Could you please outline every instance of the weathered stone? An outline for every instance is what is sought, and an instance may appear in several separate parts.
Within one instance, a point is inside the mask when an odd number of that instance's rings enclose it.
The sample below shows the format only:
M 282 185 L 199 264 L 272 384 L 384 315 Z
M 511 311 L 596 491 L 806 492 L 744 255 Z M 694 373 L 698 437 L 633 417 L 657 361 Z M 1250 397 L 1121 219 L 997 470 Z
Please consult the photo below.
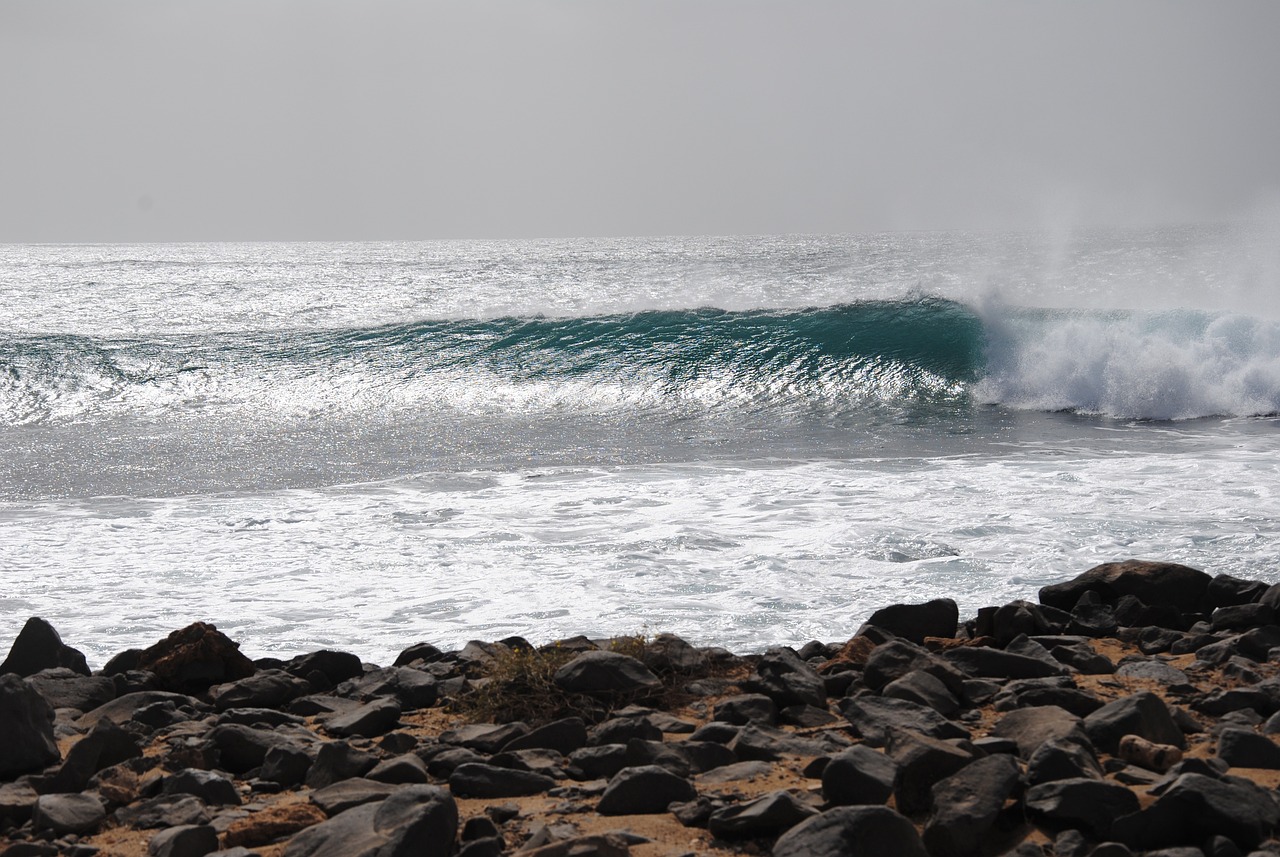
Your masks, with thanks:
M 1108 605 L 1097 603 L 1083 603 L 1076 605 L 1071 614 L 1072 618 L 1066 629 L 1066 633 L 1094 638 L 1114 636 L 1119 626 L 1112 609 Z
M 209 817 L 203 801 L 193 795 L 161 795 L 116 810 L 113 816 L 118 823 L 141 829 L 174 827 L 185 825 L 198 825 L 208 823 Z
M 1139 660 L 1120 664 L 1115 673 L 1116 677 L 1147 680 L 1152 681 L 1167 687 L 1188 686 L 1188 678 L 1185 672 L 1160 661 L 1156 660 Z
M 1046 740 L 1029 756 L 1027 766 L 1027 779 L 1029 784 L 1036 785 L 1047 782 L 1070 779 L 1088 778 L 1102 780 L 1104 773 L 1101 765 L 1088 741 L 1082 742 L 1068 738 Z
M 707 826 L 712 835 L 722 839 L 731 839 L 775 836 L 818 814 L 818 810 L 786 791 L 778 790 L 746 802 L 716 810 L 709 816 Z
M 661 681 L 640 661 L 620 653 L 605 651 L 589 651 L 577 656 L 558 669 L 552 678 L 555 684 L 563 690 L 574 693 L 601 694 L 622 693 L 626 694 L 650 692 L 661 689 Z
M 469 724 L 442 733 L 439 737 L 442 743 L 453 744 L 482 753 L 489 754 L 498 752 L 509 743 L 519 737 L 528 734 L 530 728 L 520 721 L 498 725 L 494 724 Z
M 19 825 L 30 819 L 34 805 L 38 797 L 34 789 L 27 783 L 6 783 L 0 786 L 0 822 L 7 821 Z
M 185 769 L 165 778 L 162 785 L 162 794 L 189 794 L 197 796 L 208 805 L 219 806 L 238 806 L 242 801 L 233 781 L 213 771 L 194 769 Z
M 1019 679 L 1054 676 L 1065 674 L 1067 669 L 1059 664 L 1048 663 L 1041 659 L 981 646 L 964 646 L 945 651 L 943 658 L 968 676 L 1003 679 Z
M 298 746 L 291 739 L 277 732 L 235 724 L 216 726 L 209 734 L 213 743 L 218 749 L 222 767 L 231 773 L 239 775 L 262 765 L 268 750 L 279 747 L 290 748 Z
M 332 817 L 358 806 L 383 800 L 398 790 L 398 785 L 370 780 L 362 777 L 353 777 L 329 784 L 312 792 L 310 800 L 328 816 Z
M 28 678 L 28 682 L 54 709 L 73 708 L 82 712 L 91 710 L 116 698 L 117 693 L 115 682 L 107 676 L 86 676 L 64 666 L 38 672 Z
M 402 788 L 384 801 L 356 807 L 294 835 L 282 853 L 286 857 L 407 857 L 422 854 L 449 854 L 452 850 L 458 823 L 457 804 L 448 792 L 435 786 L 416 785 Z
M 232 641 L 210 624 L 198 622 L 170 634 L 163 640 L 144 650 L 139 658 L 138 668 L 153 673 L 162 689 L 182 693 L 200 692 L 213 685 L 237 680 L 252 675 L 256 670 L 254 664 L 239 651 L 238 644 Z
M 358 748 L 346 741 L 333 741 L 321 745 L 306 777 L 306 785 L 313 789 L 321 788 L 336 782 L 354 777 L 361 777 L 372 769 L 378 762 L 378 757 L 374 754 Z
M 1138 797 L 1126 787 L 1090 778 L 1079 778 L 1052 781 L 1033 786 L 1026 792 L 1025 803 L 1028 816 L 1040 827 L 1055 833 L 1067 829 L 1079 829 L 1095 840 L 1111 839 L 1113 822 L 1120 817 L 1139 811 Z
M 659 766 L 626 767 L 611 779 L 597 806 L 597 812 L 603 815 L 655 814 L 666 812 L 668 804 L 693 800 L 696 796 L 696 789 L 688 780 L 677 776 Z
M 218 834 L 213 827 L 206 825 L 184 825 L 164 830 L 152 836 L 148 843 L 148 857 L 201 857 L 219 849 Z
M 996 755 L 977 760 L 934 785 L 932 800 L 934 809 L 924 829 L 923 840 L 932 857 L 963 857 L 977 851 L 983 836 L 994 824 L 1006 800 L 1013 794 L 1019 783 L 1019 769 L 1015 758 L 1005 755 Z
M 141 749 L 134 736 L 110 720 L 102 720 L 84 737 L 70 748 L 62 765 L 44 786 L 45 792 L 78 792 L 85 788 L 91 777 L 103 769 L 141 755 Z
M 466 763 L 455 768 L 449 778 L 449 786 L 452 793 L 458 796 L 482 798 L 498 798 L 524 796 L 544 793 L 555 786 L 555 779 L 538 773 L 496 767 L 481 763 Z
M 1217 756 L 1232 767 L 1242 767 L 1272 769 L 1280 769 L 1280 746 L 1265 735 L 1259 734 L 1250 729 L 1235 727 L 1227 727 L 1218 734 Z
M 1151 692 L 1140 692 L 1113 701 L 1084 719 L 1084 727 L 1094 746 L 1105 752 L 1116 754 L 1120 738 L 1133 733 L 1155 743 L 1170 744 L 1180 749 L 1186 749 L 1186 740 L 1164 701 Z
M 1114 673 L 1116 666 L 1109 659 L 1095 651 L 1086 644 L 1058 645 L 1050 649 L 1050 653 L 1056 660 L 1065 665 L 1073 668 L 1083 675 L 1101 675 Z
M 1214 836 L 1225 835 L 1243 850 L 1254 849 L 1280 825 L 1280 809 L 1270 792 L 1246 780 L 1235 778 L 1225 780 L 1194 773 L 1186 773 L 1176 778 L 1150 807 L 1117 820 L 1111 829 L 1112 837 L 1133 848 L 1150 849 L 1174 847 L 1204 841 Z
M 395 784 L 427 783 L 430 779 L 426 764 L 418 755 L 411 753 L 407 753 L 380 762 L 366 774 L 368 779 Z
M 921 647 L 904 640 L 894 640 L 876 647 L 866 659 L 862 677 L 867 687 L 878 692 L 890 683 L 913 671 L 921 671 L 933 676 L 942 682 L 952 694 L 959 698 L 963 696 L 966 675 L 939 657 Z
M 806 704 L 821 707 L 826 705 L 825 687 L 821 678 L 814 669 L 802 660 L 789 648 L 770 648 L 760 659 L 757 665 L 757 674 L 751 681 L 751 688 L 767 695 L 780 707 L 798 704 Z
M 706 671 L 710 663 L 706 654 L 678 636 L 668 633 L 661 633 L 652 638 L 645 647 L 642 657 L 643 664 L 656 673 L 665 674 L 697 675 Z
M 350 682 L 341 684 L 353 697 L 365 700 L 386 697 L 392 697 L 399 702 L 403 710 L 413 710 L 430 707 L 437 702 L 442 692 L 440 683 L 430 672 L 406 666 L 397 666 L 372 671 Z
M 53 725 L 54 713 L 43 697 L 17 675 L 0 675 L 0 734 L 5 737 L 0 743 L 0 779 L 11 779 L 21 774 L 41 769 L 61 759 L 55 740 Z
M 38 617 L 30 617 L 15 639 L 5 660 L 0 663 L 0 674 L 12 673 L 21 676 L 30 676 L 45 669 L 63 667 L 85 676 L 90 674 L 84 655 L 77 650 L 63 643 L 57 631 L 46 621 Z
M 902 677 L 891 682 L 883 688 L 882 693 L 885 697 L 900 699 L 922 705 L 932 709 L 944 717 L 950 717 L 959 711 L 961 705 L 955 695 L 951 693 L 940 679 L 922 670 L 913 670 Z
M 1217 574 L 1210 582 L 1206 590 L 1206 600 L 1208 605 L 1214 608 L 1258 602 L 1270 587 L 1265 582 L 1245 580 L 1226 574 Z
M 831 805 L 873 805 L 884 804 L 892 793 L 897 773 L 897 764 L 888 756 L 859 743 L 831 757 L 821 774 L 823 795 Z
M 767 775 L 775 769 L 773 763 L 758 761 L 748 761 L 735 763 L 719 767 L 697 776 L 695 781 L 701 785 L 715 785 L 744 780 L 750 780 Z
M 379 699 L 354 710 L 325 720 L 324 725 L 325 729 L 332 734 L 342 736 L 376 737 L 392 730 L 398 725 L 402 708 L 396 699 Z
M 281 746 L 269 749 L 265 755 L 259 773 L 259 779 L 276 783 L 286 788 L 299 785 L 304 781 L 312 763 L 311 757 L 301 748 Z
M 324 676 L 330 685 L 336 685 L 343 681 L 361 676 L 363 672 L 363 665 L 359 657 L 350 653 L 331 650 L 320 650 L 293 658 L 285 663 L 283 668 L 292 675 L 304 679 L 317 672 Z
M 915 733 L 895 730 L 891 735 L 887 752 L 898 767 L 894 788 L 895 803 L 899 811 L 911 817 L 931 810 L 933 786 L 941 780 L 952 775 L 973 761 L 972 754 L 951 744 Z
M 1211 615 L 1211 628 L 1213 632 L 1226 631 L 1241 631 L 1273 624 L 1276 618 L 1275 610 L 1269 605 L 1258 603 L 1249 603 L 1217 608 Z
M 626 832 L 611 833 L 576 836 L 530 849 L 526 846 L 519 851 L 520 857 L 630 857 L 631 853 Z M 458 857 L 472 857 L 459 852 Z
M 32 817 L 33 825 L 36 830 L 50 830 L 59 835 L 89 833 L 95 831 L 106 818 L 105 808 L 100 800 L 91 794 L 53 794 L 40 796 L 34 804 Z
M 311 689 L 309 683 L 282 670 L 259 670 L 254 675 L 210 688 L 209 695 L 216 710 L 221 711 L 236 708 L 279 708 L 293 699 L 309 693 Z
M 820 756 L 843 748 L 831 734 L 820 737 L 806 737 L 756 724 L 750 724 L 741 728 L 737 735 L 728 746 L 740 760 L 774 761 L 785 755 Z
M 582 748 L 572 753 L 568 758 L 569 764 L 588 779 L 609 778 L 627 766 L 627 745 L 614 743 Z
M 1147 605 L 1169 604 L 1185 612 L 1195 612 L 1201 603 L 1211 580 L 1210 576 L 1201 571 L 1177 564 L 1135 560 L 1107 563 L 1092 568 L 1070 581 L 1043 587 L 1039 594 L 1040 603 L 1070 611 L 1086 591 L 1096 592 L 1107 603 L 1115 603 L 1122 595 L 1132 595 Z
M 914 825 L 906 818 L 887 807 L 873 806 L 850 806 L 831 809 L 794 827 L 778 839 L 772 851 L 772 857 L 847 857 L 851 855 L 893 855 L 897 857 L 929 857 Z
M 717 703 L 713 711 L 713 720 L 726 722 L 738 725 L 744 725 L 748 723 L 761 723 L 772 726 L 777 723 L 778 711 L 777 706 L 769 696 L 758 694 L 744 694 L 726 698 Z
M 878 747 L 886 745 L 889 732 L 894 729 L 904 729 L 941 739 L 970 737 L 967 730 L 946 718 L 931 708 L 902 699 L 866 695 L 842 699 L 837 707 L 841 714 L 848 720 L 855 730 L 868 744 Z
M 921 645 L 926 637 L 955 638 L 959 618 L 957 603 L 948 597 L 919 604 L 894 604 L 875 611 L 865 624 L 884 629 L 897 636 Z
M 158 703 L 171 703 L 175 708 L 201 705 L 195 698 L 182 694 L 153 690 L 145 690 L 128 693 L 87 712 L 77 719 L 76 725 L 83 728 L 91 728 L 104 718 L 123 725 L 133 719 L 142 710 Z
M 433 662 L 442 658 L 443 654 L 440 649 L 429 643 L 421 642 L 412 645 L 400 652 L 394 662 L 394 666 L 404 666 L 419 660 L 427 662 Z
M 503 752 L 537 748 L 550 749 L 566 755 L 585 746 L 588 740 L 588 734 L 584 721 L 578 717 L 571 717 L 551 722 L 511 739 L 501 747 Z
M 1013 739 L 1017 744 L 1019 755 L 1027 759 L 1046 741 L 1058 739 L 1071 740 L 1081 744 L 1090 743 L 1080 718 L 1056 706 L 1042 706 L 1018 709 L 1003 716 L 997 723 L 990 734 L 996 737 Z

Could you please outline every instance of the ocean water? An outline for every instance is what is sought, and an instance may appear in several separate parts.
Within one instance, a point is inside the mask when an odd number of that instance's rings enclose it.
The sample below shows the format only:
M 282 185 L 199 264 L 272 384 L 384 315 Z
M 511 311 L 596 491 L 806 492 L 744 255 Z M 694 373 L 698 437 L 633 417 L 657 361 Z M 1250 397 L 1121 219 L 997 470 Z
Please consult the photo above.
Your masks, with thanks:
M 519 633 L 539 643 L 567 635 L 667 631 L 741 651 L 849 637 L 873 609 L 892 602 L 954 596 L 966 616 L 1110 560 L 1138 557 L 1183 562 L 1209 571 L 1280 582 L 1280 232 L 1249 224 L 1155 230 L 995 235 L 970 233 L 486 242 L 0 246 L 0 646 L 33 614 L 45 617 L 96 666 L 121 649 L 147 645 L 192 620 L 213 621 L 254 657 L 339 647 L 380 663 L 417 640 L 447 647 Z

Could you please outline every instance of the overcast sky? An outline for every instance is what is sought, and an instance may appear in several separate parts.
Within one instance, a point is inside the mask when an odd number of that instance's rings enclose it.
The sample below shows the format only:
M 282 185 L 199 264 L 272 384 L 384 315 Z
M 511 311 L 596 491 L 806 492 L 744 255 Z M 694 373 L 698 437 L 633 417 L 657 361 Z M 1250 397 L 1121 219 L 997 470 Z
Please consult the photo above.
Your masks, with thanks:
M 391 239 L 822 232 L 1186 221 L 1240 217 L 1280 199 L 1280 1 L 1085 0 L 996 2 L 661 0 L 456 0 L 208 0 L 3 0 L 0 4 L 0 241 Z

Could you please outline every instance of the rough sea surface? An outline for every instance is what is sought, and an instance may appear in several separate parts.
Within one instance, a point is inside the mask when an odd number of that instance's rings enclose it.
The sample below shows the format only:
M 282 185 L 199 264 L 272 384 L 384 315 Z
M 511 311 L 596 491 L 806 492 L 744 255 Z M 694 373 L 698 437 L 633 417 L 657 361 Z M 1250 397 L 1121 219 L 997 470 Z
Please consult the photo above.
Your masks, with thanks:
M 472 639 L 669 631 L 736 650 L 848 637 L 877 606 L 951 595 L 967 615 L 1110 560 L 1138 557 L 1182 562 L 1215 572 L 1280 582 L 1280 239 L 1261 225 L 1051 234 L 933 234 L 370 244 L 0 245 L 0 647 L 34 614 L 48 619 L 96 665 L 195 620 L 213 621 L 253 656 L 340 647 L 381 663 L 417 640 L 452 648 Z

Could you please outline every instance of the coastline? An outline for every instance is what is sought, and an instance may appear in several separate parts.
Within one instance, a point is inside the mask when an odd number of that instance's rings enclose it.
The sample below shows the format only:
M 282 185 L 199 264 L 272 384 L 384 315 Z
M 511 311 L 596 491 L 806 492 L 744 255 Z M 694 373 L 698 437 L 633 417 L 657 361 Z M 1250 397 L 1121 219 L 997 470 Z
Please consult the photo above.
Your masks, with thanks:
M 124 651 L 91 675 L 83 656 L 43 620 L 29 620 L 0 669 L 0 717 L 11 740 L 0 751 L 0 854 L 197 855 L 447 854 L 634 855 L 836 853 L 856 839 L 873 853 L 931 855 L 1066 855 L 1145 853 L 1187 847 L 1205 854 L 1278 852 L 1280 734 L 1280 587 L 1160 562 L 1109 563 L 1040 590 L 1039 602 L 1015 601 L 962 617 L 952 599 L 884 606 L 844 643 L 802 642 L 749 656 L 693 646 L 673 635 L 564 640 L 537 648 L 520 638 L 471 643 L 452 653 L 412 640 L 391 666 L 374 666 L 342 651 L 250 660 L 222 633 L 198 622 L 143 650 Z

